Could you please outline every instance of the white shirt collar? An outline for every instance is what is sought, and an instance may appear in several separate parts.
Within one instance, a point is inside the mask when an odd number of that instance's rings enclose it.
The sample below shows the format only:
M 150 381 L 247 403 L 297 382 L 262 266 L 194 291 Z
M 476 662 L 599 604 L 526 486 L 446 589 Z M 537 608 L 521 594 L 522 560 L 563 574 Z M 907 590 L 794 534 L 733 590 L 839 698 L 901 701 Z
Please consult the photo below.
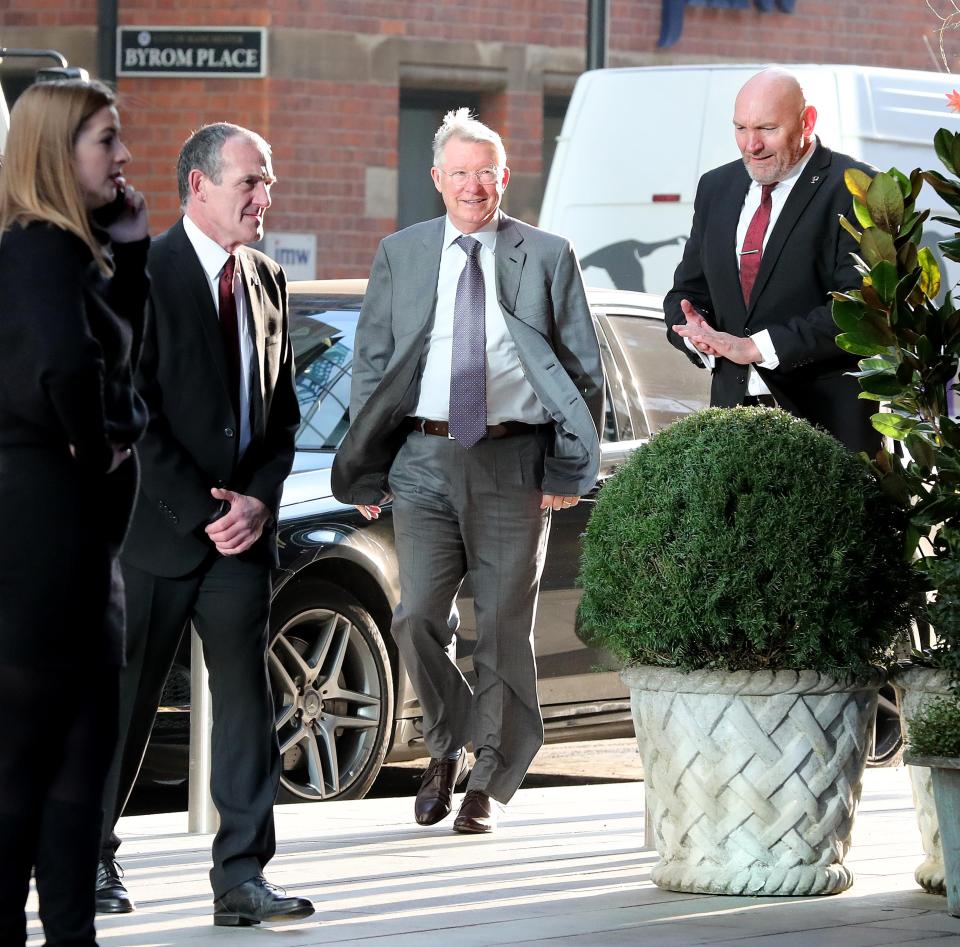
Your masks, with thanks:
M 817 138 L 814 138 L 808 150 L 801 158 L 778 183 L 780 186 L 772 193 L 776 194 L 778 189 L 782 193 L 789 190 L 797 181 L 812 157 L 818 146 Z M 751 189 L 757 189 L 761 187 L 760 183 L 752 180 Z
M 188 216 L 184 214 L 183 223 L 185 232 L 196 253 L 202 267 L 211 281 L 218 279 L 221 271 L 230 254 L 199 228 Z
M 448 249 L 460 236 L 470 236 L 476 239 L 485 247 L 491 251 L 495 250 L 497 234 L 500 222 L 500 213 L 499 209 L 492 219 L 478 230 L 470 234 L 463 234 L 451 221 L 448 215 L 445 219 L 445 224 L 443 248 Z

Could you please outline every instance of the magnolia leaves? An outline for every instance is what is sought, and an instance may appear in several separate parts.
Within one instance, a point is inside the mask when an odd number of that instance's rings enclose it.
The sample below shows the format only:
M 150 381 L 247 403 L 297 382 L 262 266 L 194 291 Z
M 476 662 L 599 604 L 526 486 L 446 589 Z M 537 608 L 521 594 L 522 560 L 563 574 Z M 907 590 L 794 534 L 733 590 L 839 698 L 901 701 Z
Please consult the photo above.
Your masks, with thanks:
M 836 341 L 841 348 L 860 357 L 858 378 L 861 398 L 882 403 L 885 409 L 872 416 L 872 425 L 881 435 L 903 442 L 907 451 L 900 457 L 883 449 L 870 463 L 884 492 L 909 511 L 910 525 L 904 551 L 908 560 L 914 555 L 918 540 L 933 527 L 960 519 L 960 426 L 950 418 L 947 390 L 953 386 L 960 360 L 960 315 L 949 293 L 938 303 L 943 277 L 932 251 L 920 244 L 929 211 L 918 211 L 915 204 L 925 182 L 954 210 L 960 212 L 960 182 L 933 171 L 915 170 L 908 176 L 895 169 L 872 176 L 854 168 L 845 171 L 845 183 L 852 196 L 852 220 L 842 216 L 839 224 L 859 244 L 853 258 L 862 280 L 860 288 L 833 293 L 833 317 L 840 331 Z M 960 176 L 960 134 L 942 130 L 935 136 L 935 150 L 949 173 Z M 960 260 L 960 232 L 939 244 L 946 258 Z M 940 221 L 960 229 L 960 219 L 936 217 Z
M 928 211 L 916 212 L 915 201 L 925 180 L 921 171 L 914 171 L 909 178 L 895 169 L 872 177 L 861 170 L 852 167 L 844 172 L 845 183 L 853 198 L 853 211 L 860 230 L 844 216 L 840 225 L 859 243 L 859 253 L 854 258 L 863 280 L 861 289 L 848 293 L 834 293 L 834 320 L 842 331 L 837 341 L 841 348 L 856 355 L 871 356 L 895 349 L 897 345 L 896 326 L 912 331 L 915 323 L 913 311 L 933 299 L 940 291 L 940 270 L 930 250 L 917 246 Z M 863 396 L 890 394 L 875 389 Z M 896 387 L 892 381 L 887 384 L 891 391 Z

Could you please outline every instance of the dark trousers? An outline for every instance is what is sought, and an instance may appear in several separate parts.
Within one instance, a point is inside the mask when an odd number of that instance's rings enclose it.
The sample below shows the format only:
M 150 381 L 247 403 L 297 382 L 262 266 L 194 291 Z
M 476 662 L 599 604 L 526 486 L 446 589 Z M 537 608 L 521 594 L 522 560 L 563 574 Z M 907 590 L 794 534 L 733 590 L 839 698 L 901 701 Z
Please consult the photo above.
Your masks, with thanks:
M 165 681 L 186 625 L 192 620 L 201 639 L 208 671 L 213 705 L 211 794 L 220 816 L 220 827 L 213 842 L 211 883 L 215 897 L 259 874 L 275 852 L 273 807 L 279 783 L 280 761 L 266 660 L 271 583 L 269 566 L 215 554 L 196 572 L 177 578 L 159 577 L 123 564 L 127 595 L 127 664 L 120 677 L 119 742 L 104 794 L 105 819 L 102 856 L 113 859 L 120 842 L 113 830 L 131 791 L 145 751 Z
M 32 868 L 35 872 L 40 912 L 48 947 L 95 945 L 94 892 L 102 816 L 102 795 L 104 779 L 116 741 L 117 668 L 57 668 L 53 671 L 0 664 L 0 836 L 0 944 L 7 947 L 26 943 L 25 905 Z

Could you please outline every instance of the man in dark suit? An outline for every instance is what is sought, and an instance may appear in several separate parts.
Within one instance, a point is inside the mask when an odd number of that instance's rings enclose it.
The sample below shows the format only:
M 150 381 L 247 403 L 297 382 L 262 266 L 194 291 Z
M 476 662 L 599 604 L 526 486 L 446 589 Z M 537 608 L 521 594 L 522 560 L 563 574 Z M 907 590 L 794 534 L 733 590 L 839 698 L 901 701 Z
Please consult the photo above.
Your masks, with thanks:
M 551 511 L 571 507 L 594 486 L 599 466 L 598 428 L 603 409 L 603 377 L 599 350 L 575 255 L 568 241 L 513 220 L 499 210 L 509 173 L 501 137 L 463 109 L 448 113 L 434 140 L 433 180 L 444 200 L 447 216 L 416 224 L 380 242 L 360 316 L 353 368 L 350 427 L 333 468 L 333 492 L 371 518 L 391 496 L 402 595 L 391 628 L 422 707 L 425 742 L 432 758 L 414 804 L 417 822 L 432 826 L 451 813 L 453 788 L 466 776 L 466 744 L 472 744 L 476 761 L 453 829 L 463 833 L 485 833 L 495 828 L 498 804 L 511 799 L 543 741 L 532 632 Z M 477 638 L 473 659 L 477 682 L 472 692 L 453 660 L 458 625 L 455 597 L 467 573 L 473 585 Z
M 287 897 L 263 880 L 262 869 L 275 852 L 273 813 L 280 765 L 266 658 L 272 566 L 276 564 L 276 518 L 284 479 L 291 469 L 299 414 L 295 391 L 284 273 L 271 259 L 243 245 L 260 238 L 274 180 L 269 146 L 259 135 L 234 125 L 219 123 L 203 127 L 184 144 L 178 163 L 178 185 L 184 216 L 153 242 L 148 261 L 152 276 L 149 319 L 136 384 L 150 411 L 149 429 L 140 444 L 141 487 L 122 559 L 127 592 L 128 663 L 120 678 L 120 739 L 105 798 L 105 831 L 97 894 L 98 911 L 124 914 L 134 908 L 117 870 L 115 825 L 135 780 L 169 669 L 185 626 L 192 620 L 202 640 L 213 701 L 212 795 L 221 819 L 213 845 L 214 924 L 245 925 L 312 914 L 308 899 Z
M 823 146 L 814 135 L 816 109 L 806 102 L 798 80 L 783 69 L 769 68 L 749 79 L 737 96 L 734 114 L 735 135 L 743 159 L 707 172 L 698 184 L 692 232 L 664 305 L 668 337 L 696 363 L 713 370 L 711 404 L 724 407 L 746 404 L 775 404 L 828 430 L 851 450 L 874 453 L 881 440 L 870 424 L 871 403 L 858 400 L 858 382 L 845 373 L 856 370 L 857 359 L 836 346 L 837 328 L 832 320 L 830 291 L 856 288 L 862 283 L 850 254 L 858 249 L 854 240 L 838 223 L 839 215 L 852 215 L 852 198 L 844 183 L 844 170 L 854 167 L 872 174 L 872 168 Z

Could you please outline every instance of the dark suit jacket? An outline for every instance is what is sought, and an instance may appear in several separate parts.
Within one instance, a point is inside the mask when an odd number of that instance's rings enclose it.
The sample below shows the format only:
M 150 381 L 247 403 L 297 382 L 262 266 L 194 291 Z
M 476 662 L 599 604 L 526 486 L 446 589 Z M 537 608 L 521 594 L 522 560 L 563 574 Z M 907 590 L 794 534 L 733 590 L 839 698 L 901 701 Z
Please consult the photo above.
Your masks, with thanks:
M 748 308 L 743 302 L 736 256 L 736 230 L 750 179 L 740 159 L 704 174 L 698 186 L 692 232 L 664 305 L 669 340 L 700 366 L 700 359 L 670 327 L 684 321 L 679 302 L 687 297 L 715 328 L 741 337 L 767 329 L 781 363 L 775 370 L 757 369 L 781 407 L 827 429 L 852 450 L 875 451 L 881 441 L 868 420 L 876 405 L 858 399 L 859 383 L 844 373 L 857 370 L 857 358 L 842 351 L 834 342 L 839 331 L 832 320 L 830 291 L 858 288 L 862 282 L 850 254 L 858 250 L 855 241 L 838 225 L 839 215 L 852 216 L 852 198 L 843 181 L 844 170 L 854 167 L 873 175 L 875 169 L 819 145 L 792 189 L 768 239 Z M 724 407 L 741 404 L 746 394 L 748 368 L 718 358 L 712 379 L 711 404 Z
M 595 486 L 600 459 L 598 434 L 603 412 L 604 388 L 601 357 L 576 258 L 567 240 L 502 215 L 498 232 L 496 256 L 497 295 L 527 378 L 554 421 L 554 433 L 545 455 L 543 492 L 561 495 L 583 495 Z M 387 474 L 405 433 L 404 424 L 418 402 L 423 348 L 433 327 L 445 216 L 417 224 L 384 239 L 377 251 L 361 312 L 355 346 L 351 398 L 351 426 L 337 453 L 332 476 L 333 491 L 339 500 L 358 504 L 379 502 L 388 490 Z
M 4 529 L 0 550 L 0 662 L 41 666 L 118 665 L 123 663 L 123 592 L 115 560 L 129 520 L 136 487 L 136 465 L 129 459 L 107 475 L 113 455 L 111 443 L 133 444 L 147 423 L 146 407 L 134 391 L 132 373 L 140 349 L 148 284 L 145 271 L 148 240 L 114 246 L 115 274 L 104 278 L 82 239 L 52 224 L 36 222 L 24 227 L 12 225 L 0 239 L 0 279 L 5 287 L 0 302 L 0 517 Z
M 289 336 L 286 282 L 282 269 L 265 255 L 248 248 L 239 248 L 237 258 L 249 305 L 256 355 L 251 383 L 252 439 L 241 462 L 236 461 L 239 428 L 227 387 L 228 372 L 218 317 L 206 277 L 181 221 L 153 241 L 148 261 L 151 274 L 150 316 L 136 383 L 150 410 L 150 423 L 138 449 L 141 465 L 141 488 L 123 555 L 124 561 L 153 574 L 172 577 L 186 574 L 198 566 L 213 548 L 203 530 L 219 507 L 209 491 L 217 485 L 260 499 L 276 517 L 284 480 L 291 469 L 299 414 L 293 378 L 293 358 Z M 276 562 L 275 523 L 244 556 L 256 556 Z

